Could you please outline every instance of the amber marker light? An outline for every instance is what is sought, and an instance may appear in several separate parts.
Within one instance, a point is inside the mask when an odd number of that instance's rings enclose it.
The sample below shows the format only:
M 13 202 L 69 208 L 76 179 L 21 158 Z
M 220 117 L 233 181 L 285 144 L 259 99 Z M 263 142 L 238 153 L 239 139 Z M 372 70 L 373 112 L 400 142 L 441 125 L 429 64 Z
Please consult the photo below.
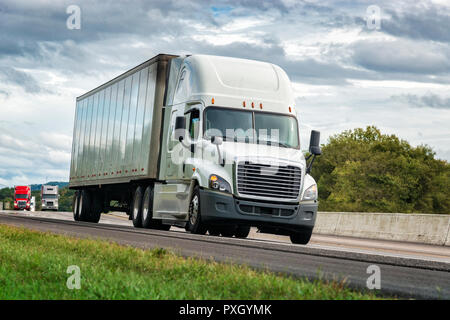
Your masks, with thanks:
M 211 100 L 212 105 L 213 104 L 215 103 L 215 99 L 213 97 Z

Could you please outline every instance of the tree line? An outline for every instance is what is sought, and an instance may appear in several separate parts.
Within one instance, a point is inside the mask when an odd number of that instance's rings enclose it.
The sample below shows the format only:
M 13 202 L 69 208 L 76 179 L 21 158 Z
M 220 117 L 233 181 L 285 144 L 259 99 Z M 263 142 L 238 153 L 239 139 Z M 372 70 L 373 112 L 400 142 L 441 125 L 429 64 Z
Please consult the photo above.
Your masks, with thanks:
M 447 161 L 436 159 L 435 154 L 430 147 L 422 145 L 415 147 L 393 135 L 382 134 L 379 129 L 373 126 L 369 126 L 364 129 L 360 128 L 343 132 L 330 137 L 327 143 L 322 146 L 322 155 L 317 158 L 312 169 L 312 175 L 318 183 L 319 197 L 319 210 L 324 211 L 383 212 L 424 213 L 450 214 L 450 166 Z

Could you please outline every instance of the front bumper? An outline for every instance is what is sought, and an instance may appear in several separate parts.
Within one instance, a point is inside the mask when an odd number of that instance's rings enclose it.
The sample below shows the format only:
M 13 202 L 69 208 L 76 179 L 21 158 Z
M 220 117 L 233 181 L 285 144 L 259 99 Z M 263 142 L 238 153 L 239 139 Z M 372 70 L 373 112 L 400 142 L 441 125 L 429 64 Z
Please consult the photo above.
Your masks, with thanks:
M 291 231 L 297 231 L 303 229 L 313 229 L 317 214 L 318 202 L 301 203 L 297 204 L 287 204 L 239 199 L 230 194 L 203 189 L 200 189 L 200 195 L 201 211 L 202 219 L 205 223 L 212 224 L 232 224 L 247 225 L 257 227 L 264 232 L 283 234 L 287 234 Z

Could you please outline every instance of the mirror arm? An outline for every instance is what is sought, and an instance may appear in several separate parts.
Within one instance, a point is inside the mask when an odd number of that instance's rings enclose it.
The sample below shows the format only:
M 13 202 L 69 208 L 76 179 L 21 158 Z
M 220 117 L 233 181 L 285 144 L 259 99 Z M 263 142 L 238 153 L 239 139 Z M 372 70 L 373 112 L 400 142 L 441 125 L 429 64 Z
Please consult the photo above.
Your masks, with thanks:
M 312 154 L 305 160 L 309 160 L 309 158 L 311 158 L 312 156 L 312 158 L 309 164 L 307 165 L 306 174 L 309 174 L 311 171 L 312 166 L 314 161 L 316 157 L 316 155 L 312 155 Z

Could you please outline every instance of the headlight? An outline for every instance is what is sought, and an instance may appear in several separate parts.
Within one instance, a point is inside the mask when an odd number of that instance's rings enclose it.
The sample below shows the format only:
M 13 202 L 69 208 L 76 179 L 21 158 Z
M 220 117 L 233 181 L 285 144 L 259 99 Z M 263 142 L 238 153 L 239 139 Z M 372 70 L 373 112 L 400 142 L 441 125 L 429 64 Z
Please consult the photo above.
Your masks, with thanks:
M 308 188 L 304 193 L 302 200 L 317 200 L 318 195 L 317 192 L 317 186 L 318 185 L 314 184 Z
M 209 178 L 209 187 L 214 190 L 231 193 L 231 187 L 229 183 L 224 179 L 217 175 L 211 175 Z

